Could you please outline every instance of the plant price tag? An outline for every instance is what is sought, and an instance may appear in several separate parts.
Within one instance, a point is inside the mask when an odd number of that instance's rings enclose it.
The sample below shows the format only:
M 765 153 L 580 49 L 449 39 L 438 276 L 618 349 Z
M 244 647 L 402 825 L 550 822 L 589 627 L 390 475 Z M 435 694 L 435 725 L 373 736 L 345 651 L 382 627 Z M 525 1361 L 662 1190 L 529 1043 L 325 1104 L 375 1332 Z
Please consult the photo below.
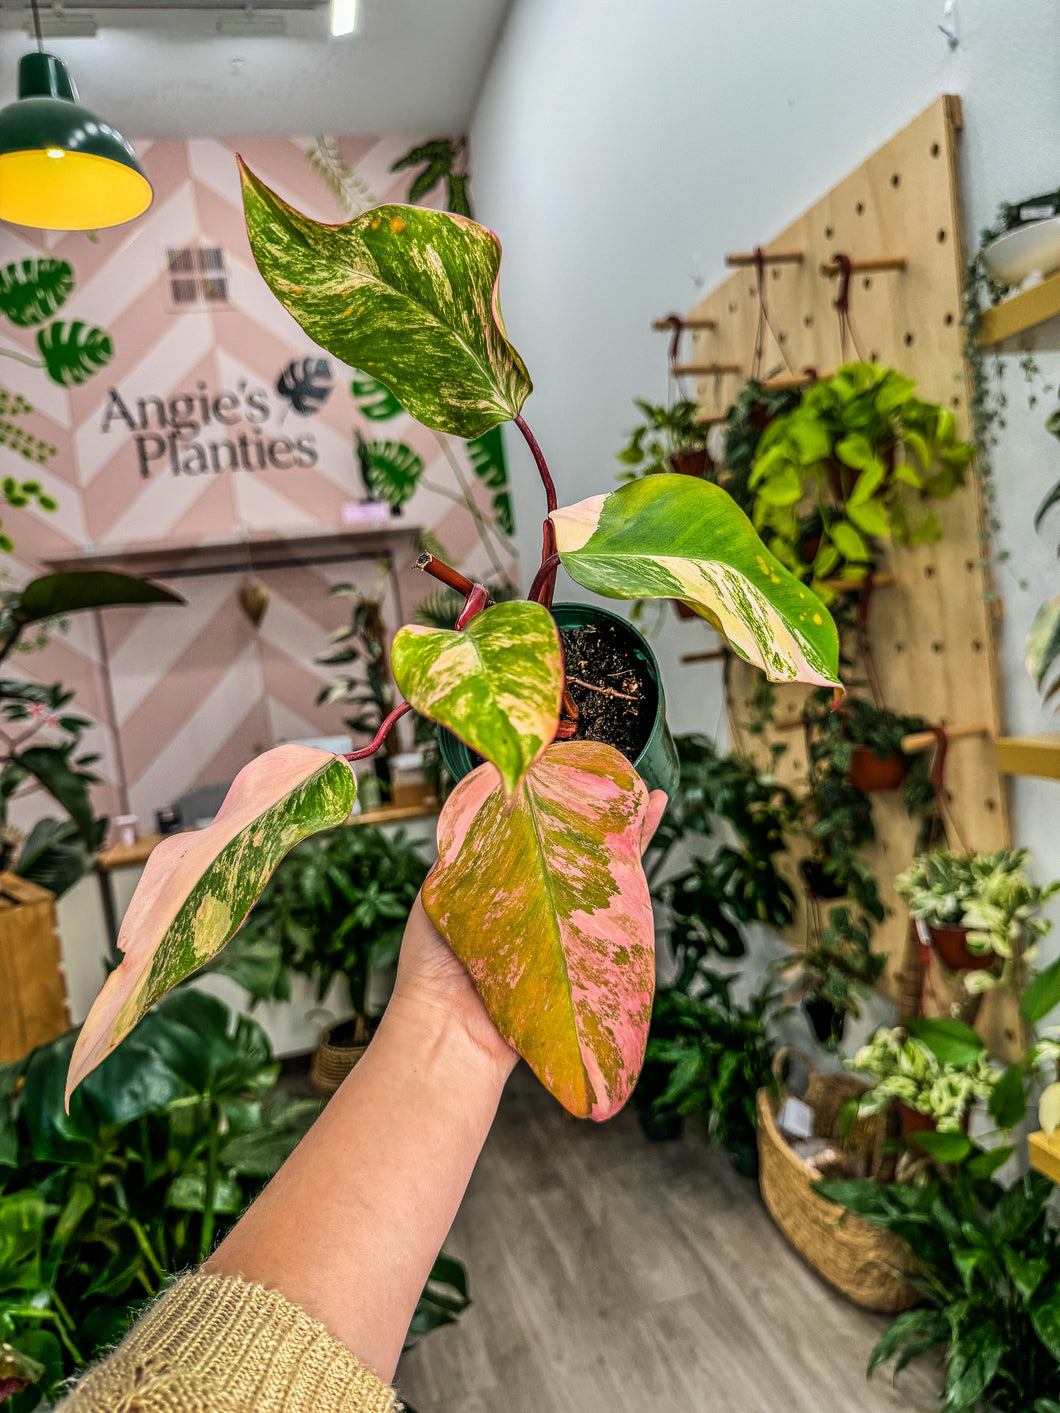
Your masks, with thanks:
M 795 1097 L 788 1097 L 783 1103 L 778 1111 L 777 1126 L 786 1137 L 798 1140 L 810 1138 L 813 1134 L 814 1114 L 809 1105 Z

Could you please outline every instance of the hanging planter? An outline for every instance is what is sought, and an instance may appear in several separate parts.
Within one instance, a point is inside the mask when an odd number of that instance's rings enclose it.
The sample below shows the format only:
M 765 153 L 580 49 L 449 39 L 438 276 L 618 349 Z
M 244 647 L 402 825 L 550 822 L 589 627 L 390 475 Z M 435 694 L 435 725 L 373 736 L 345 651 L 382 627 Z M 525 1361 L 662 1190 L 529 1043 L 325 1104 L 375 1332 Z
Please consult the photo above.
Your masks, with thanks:
M 896 752 L 885 757 L 878 756 L 867 746 L 858 745 L 853 748 L 848 773 L 849 782 L 865 794 L 889 792 L 899 789 L 905 781 L 908 768 L 906 758 Z
M 679 451 L 672 454 L 670 458 L 670 464 L 674 472 L 678 474 L 706 478 L 714 470 L 714 462 L 705 446 L 699 449 Z
M 806 999 L 803 1003 L 803 1009 L 813 1034 L 821 1044 L 827 1045 L 831 1044 L 838 1045 L 844 1037 L 846 1021 L 846 1011 L 836 1008 L 830 1001 L 817 997 Z
M 821 860 L 810 858 L 802 861 L 799 865 L 799 873 L 809 895 L 818 900 L 831 901 L 846 896 L 846 889 L 833 878 L 825 869 L 824 864 Z
M 666 722 L 664 693 L 657 661 L 647 641 L 628 621 L 605 609 L 584 604 L 560 604 L 551 610 L 563 638 L 568 687 L 579 711 L 579 730 L 575 740 L 601 740 L 613 746 L 629 759 L 649 789 L 662 789 L 672 798 L 679 780 L 680 768 L 676 748 Z M 439 746 L 444 764 L 455 783 L 483 761 L 448 730 L 439 730 Z

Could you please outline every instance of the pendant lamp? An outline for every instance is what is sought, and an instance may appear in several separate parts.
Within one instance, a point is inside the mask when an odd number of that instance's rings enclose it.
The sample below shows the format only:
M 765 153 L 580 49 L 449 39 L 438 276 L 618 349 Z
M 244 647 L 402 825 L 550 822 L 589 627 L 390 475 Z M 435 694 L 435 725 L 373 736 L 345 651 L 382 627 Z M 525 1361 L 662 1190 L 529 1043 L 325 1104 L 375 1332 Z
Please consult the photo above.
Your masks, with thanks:
M 31 0 L 38 50 L 22 57 L 19 66 L 17 101 L 0 110 L 0 220 L 55 231 L 94 230 L 122 224 L 144 213 L 154 195 L 130 145 L 118 131 L 81 105 L 66 63 L 43 50 L 37 0 Z

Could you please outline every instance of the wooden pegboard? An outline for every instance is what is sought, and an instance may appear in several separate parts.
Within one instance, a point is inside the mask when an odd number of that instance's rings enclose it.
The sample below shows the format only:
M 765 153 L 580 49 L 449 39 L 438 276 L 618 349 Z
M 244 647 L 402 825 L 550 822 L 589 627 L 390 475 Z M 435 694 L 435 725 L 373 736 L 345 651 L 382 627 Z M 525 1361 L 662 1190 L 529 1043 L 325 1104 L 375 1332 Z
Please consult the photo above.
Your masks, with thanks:
M 835 299 L 837 284 L 820 270 L 839 251 L 857 261 L 904 256 L 904 267 L 856 274 L 851 282 L 850 317 L 861 354 L 915 378 L 922 396 L 953 408 L 963 435 L 968 435 L 968 387 L 962 353 L 963 260 L 955 166 L 955 138 L 961 124 L 959 99 L 944 95 L 769 243 L 762 243 L 765 253 L 802 251 L 802 260 L 766 266 L 766 303 L 773 332 L 766 335 L 760 375 L 812 369 L 827 375 L 843 361 Z M 982 562 L 983 509 L 977 479 L 970 474 L 967 486 L 948 500 L 931 502 L 944 532 L 938 544 L 885 554 L 878 567 L 894 576 L 893 584 L 875 590 L 868 627 L 886 705 L 947 727 L 984 722 L 990 733 L 952 742 L 947 758 L 946 785 L 961 841 L 971 849 L 997 849 L 1010 843 L 1007 799 L 992 747 L 1000 725 L 993 619 Z M 707 413 L 723 413 L 749 376 L 759 316 L 755 271 L 744 266 L 698 304 L 689 317 L 714 324 L 687 332 L 684 360 L 695 365 L 736 365 L 740 371 L 698 378 L 698 396 Z M 892 879 L 912 857 L 915 831 L 896 795 L 874 797 L 879 841 L 868 857 L 889 912 L 873 943 L 889 957 L 879 988 L 897 1000 L 910 982 L 906 911 L 893 892 Z M 730 713 L 736 745 L 762 760 L 774 740 L 788 745 L 780 773 L 790 784 L 805 781 L 806 761 L 802 734 L 788 730 L 754 738 L 741 729 L 758 673 L 736 659 L 731 665 Z M 1008 1050 L 1016 1038 L 1012 998 L 991 997 L 977 1022 L 992 1044 Z M 779 686 L 776 726 L 798 719 L 805 688 Z M 788 940 L 797 943 L 806 937 L 806 918 L 800 914 Z M 847 342 L 846 361 L 859 355 Z

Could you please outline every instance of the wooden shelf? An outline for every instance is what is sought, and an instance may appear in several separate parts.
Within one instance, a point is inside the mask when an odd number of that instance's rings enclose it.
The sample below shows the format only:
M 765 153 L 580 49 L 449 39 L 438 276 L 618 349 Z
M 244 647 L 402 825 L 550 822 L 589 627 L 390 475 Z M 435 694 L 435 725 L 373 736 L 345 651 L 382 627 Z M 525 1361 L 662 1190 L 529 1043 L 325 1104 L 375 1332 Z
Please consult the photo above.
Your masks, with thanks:
M 1060 779 L 1060 732 L 1047 735 L 1009 738 L 1001 737 L 996 742 L 998 769 L 1002 774 Z
M 1060 314 L 1060 272 L 1049 277 L 1038 284 L 1003 301 L 982 313 L 978 341 L 983 347 L 990 347 Z
M 1029 1159 L 1031 1167 L 1044 1175 L 1055 1183 L 1060 1184 L 1060 1130 L 1050 1135 L 1041 1130 L 1028 1134 Z
M 139 837 L 131 845 L 116 843 L 96 854 L 96 865 L 99 871 L 107 873 L 126 868 L 143 866 L 155 849 L 167 836 L 156 833 Z M 383 806 L 351 815 L 346 823 L 353 825 L 364 824 L 377 825 L 405 823 L 416 819 L 436 817 L 441 806 L 434 798 L 413 804 Z

